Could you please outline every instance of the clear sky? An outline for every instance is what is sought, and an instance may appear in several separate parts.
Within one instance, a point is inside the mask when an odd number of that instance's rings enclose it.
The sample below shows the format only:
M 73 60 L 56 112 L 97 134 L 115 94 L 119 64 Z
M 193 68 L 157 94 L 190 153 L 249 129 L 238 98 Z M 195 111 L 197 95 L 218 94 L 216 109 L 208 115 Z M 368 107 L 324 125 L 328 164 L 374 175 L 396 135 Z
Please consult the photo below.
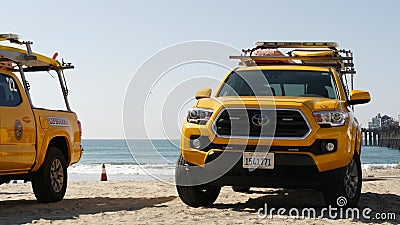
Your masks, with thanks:
M 84 138 L 123 138 L 123 107 L 125 92 L 134 73 L 147 59 L 162 49 L 178 43 L 195 40 L 207 40 L 221 42 L 238 49 L 251 47 L 255 41 L 264 40 L 321 41 L 336 41 L 344 48 L 349 48 L 354 52 L 357 73 L 355 88 L 369 90 L 373 99 L 368 105 L 356 107 L 356 113 L 364 126 L 378 112 L 395 117 L 400 114 L 400 108 L 398 99 L 400 76 L 398 58 L 400 51 L 399 42 L 400 2 L 395 0 L 391 1 L 289 1 L 137 1 L 28 1 L 21 0 L 17 4 L 3 2 L 0 33 L 18 33 L 25 39 L 34 41 L 33 50 L 50 56 L 56 51 L 60 53 L 59 57 L 75 63 L 76 69 L 65 74 L 69 85 L 71 106 L 78 114 L 84 128 Z M 35 96 L 56 100 L 56 96 L 43 85 L 35 90 Z M 189 66 L 182 70 L 194 77 L 208 72 L 207 66 L 202 70 Z M 182 80 L 171 75 L 171 79 L 165 79 L 165 83 L 157 88 L 164 89 L 175 82 L 177 86 Z M 209 76 L 219 79 L 225 75 L 216 68 Z M 180 125 L 182 119 L 173 114 L 170 121 Z M 198 86 L 194 83 L 188 96 L 193 95 Z M 210 86 L 215 90 L 217 82 L 210 82 Z M 179 132 L 172 133 L 173 138 L 179 138 Z M 152 137 L 163 137 L 162 133 L 155 133 Z M 181 73 L 178 68 L 174 73 Z M 158 104 L 156 99 L 152 104 Z M 144 137 L 139 133 L 138 138 Z

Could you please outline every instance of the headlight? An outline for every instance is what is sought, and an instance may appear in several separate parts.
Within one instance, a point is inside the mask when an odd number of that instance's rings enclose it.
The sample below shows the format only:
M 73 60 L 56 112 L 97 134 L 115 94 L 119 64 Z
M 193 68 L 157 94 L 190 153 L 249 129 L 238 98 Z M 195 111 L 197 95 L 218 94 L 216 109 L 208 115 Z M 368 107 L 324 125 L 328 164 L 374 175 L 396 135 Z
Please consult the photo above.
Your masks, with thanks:
M 319 112 L 314 112 L 313 115 L 314 118 L 317 123 L 321 125 L 341 126 L 345 124 L 347 120 L 348 116 L 348 115 L 346 112 L 342 111 L 321 111 Z
M 192 108 L 188 111 L 187 122 L 199 124 L 206 124 L 207 122 L 210 118 L 213 112 L 214 111 L 210 109 L 198 108 Z

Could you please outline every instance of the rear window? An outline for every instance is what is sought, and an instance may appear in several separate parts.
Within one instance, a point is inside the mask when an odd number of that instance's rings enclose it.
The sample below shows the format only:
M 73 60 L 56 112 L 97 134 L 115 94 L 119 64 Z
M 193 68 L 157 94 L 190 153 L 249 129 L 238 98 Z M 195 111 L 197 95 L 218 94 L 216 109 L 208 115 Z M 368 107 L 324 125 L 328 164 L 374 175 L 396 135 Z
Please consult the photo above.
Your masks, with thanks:
M 0 74 L 0 106 L 16 106 L 20 104 L 21 103 L 21 99 L 19 91 L 15 80 L 10 76 L 2 74 Z

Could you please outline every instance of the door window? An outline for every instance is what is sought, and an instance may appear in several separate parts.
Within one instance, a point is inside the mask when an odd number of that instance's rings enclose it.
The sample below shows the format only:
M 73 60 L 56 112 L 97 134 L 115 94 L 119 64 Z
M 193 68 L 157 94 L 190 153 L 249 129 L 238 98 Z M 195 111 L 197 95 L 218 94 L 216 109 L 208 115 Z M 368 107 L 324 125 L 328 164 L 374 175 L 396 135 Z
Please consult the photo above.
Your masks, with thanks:
M 21 102 L 21 98 L 17 85 L 16 81 L 10 76 L 2 74 L 0 74 L 0 106 L 16 106 L 20 104 Z

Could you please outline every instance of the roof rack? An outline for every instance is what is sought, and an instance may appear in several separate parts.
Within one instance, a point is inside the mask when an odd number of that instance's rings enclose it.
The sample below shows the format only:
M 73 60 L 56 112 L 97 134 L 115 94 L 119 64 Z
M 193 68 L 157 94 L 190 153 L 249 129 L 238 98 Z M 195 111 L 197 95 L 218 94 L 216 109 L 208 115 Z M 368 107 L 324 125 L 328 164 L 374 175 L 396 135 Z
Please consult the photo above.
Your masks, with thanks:
M 15 71 L 19 71 L 19 66 L 22 66 L 24 71 L 28 72 L 37 71 L 61 70 L 68 69 L 72 69 L 75 67 L 70 63 L 64 63 L 64 61 L 60 62 L 53 58 L 50 58 L 43 55 L 32 52 L 31 45 L 34 43 L 30 41 L 20 41 L 20 36 L 15 34 L 0 34 L 0 41 L 8 41 L 13 44 L 24 45 L 26 46 L 26 50 L 21 49 L 2 45 L 0 45 L 0 66 L 6 64 L 10 65 L 6 70 Z
M 258 47 L 271 48 L 314 48 L 318 47 L 319 48 L 337 48 L 339 47 L 337 43 L 335 42 L 268 42 L 260 41 L 262 42 L 257 42 L 254 44 Z
M 342 74 L 349 74 L 353 75 L 356 74 L 353 61 L 353 53 L 349 50 L 338 50 L 339 45 L 335 42 L 267 42 L 263 41 L 261 42 L 256 42 L 254 48 L 250 49 L 242 49 L 243 55 L 239 56 L 230 56 L 230 59 L 237 59 L 241 60 L 240 65 L 246 66 L 250 66 L 289 64 L 334 67 Z M 278 55 L 255 56 L 252 54 L 258 50 L 271 49 L 280 49 L 278 48 L 295 49 L 295 50 L 289 52 L 287 57 L 282 53 Z M 319 51 L 321 53 L 325 52 L 330 54 L 311 54 Z M 297 51 L 303 51 L 303 54 L 295 54 Z M 304 54 L 304 52 L 309 52 L 310 54 Z
M 0 41 L 8 41 L 13 44 L 24 45 L 26 46 L 26 50 L 21 49 L 2 45 L 0 45 L 0 69 L 3 69 L 14 72 L 19 72 L 21 77 L 22 82 L 30 104 L 33 108 L 33 104 L 30 95 L 30 86 L 25 77 L 25 72 L 47 71 L 54 70 L 56 71 L 59 80 L 67 110 L 71 112 L 71 110 L 67 96 L 68 96 L 68 89 L 63 70 L 66 69 L 72 69 L 75 67 L 70 63 L 64 63 L 64 61 L 60 62 L 55 59 L 58 55 L 57 53 L 51 58 L 47 57 L 43 55 L 32 52 L 31 45 L 34 43 L 30 41 L 20 41 L 20 36 L 15 34 L 0 34 Z

